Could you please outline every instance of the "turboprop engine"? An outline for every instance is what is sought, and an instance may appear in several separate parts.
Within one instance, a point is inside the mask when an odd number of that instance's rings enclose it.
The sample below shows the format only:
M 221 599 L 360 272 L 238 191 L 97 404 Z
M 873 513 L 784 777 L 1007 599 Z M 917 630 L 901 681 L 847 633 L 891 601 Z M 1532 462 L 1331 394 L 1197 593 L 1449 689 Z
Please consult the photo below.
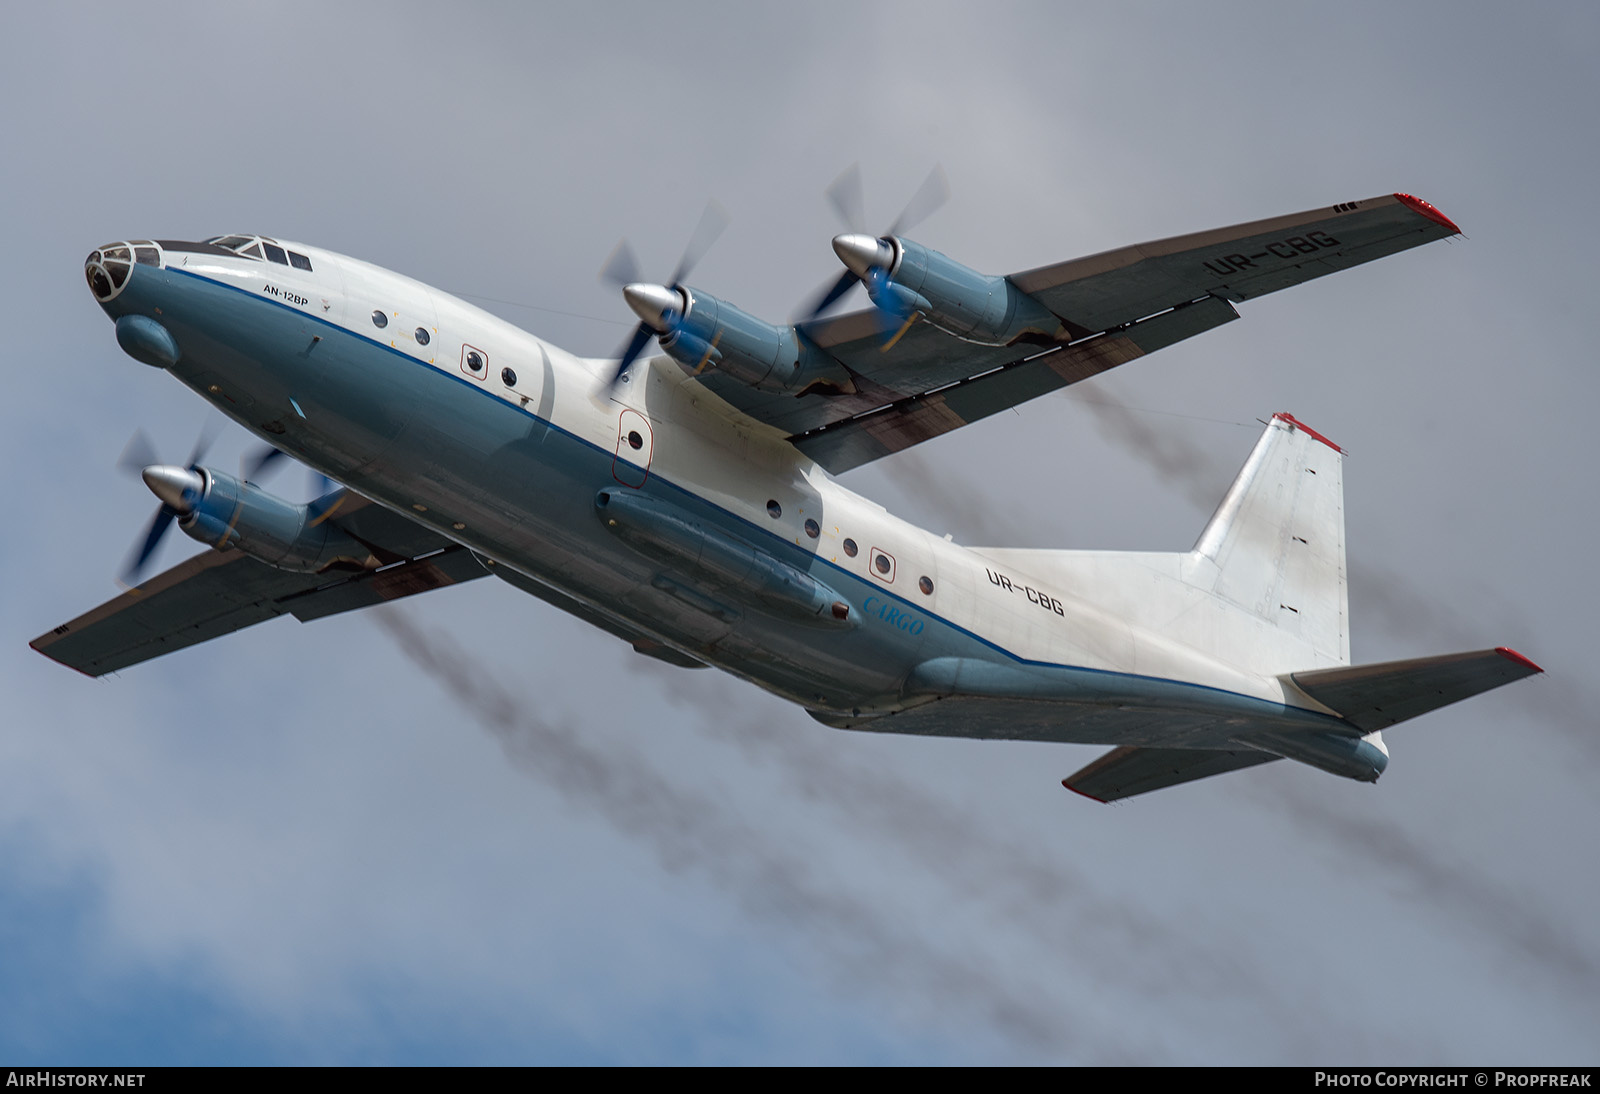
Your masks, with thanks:
M 377 568 L 382 562 L 367 548 L 328 520 L 331 511 L 316 502 L 297 505 L 262 490 L 254 484 L 205 467 L 158 465 L 144 467 L 140 477 L 163 504 L 162 514 L 176 518 L 179 528 L 192 538 L 217 549 L 235 548 L 275 568 L 297 572 L 318 573 L 333 569 L 361 570 Z
M 832 247 L 842 262 L 863 284 L 876 307 L 901 324 L 920 314 L 936 326 L 966 340 L 985 344 L 1006 345 L 1021 341 L 1053 343 L 1071 338 L 1058 317 L 1003 277 L 982 274 L 916 242 L 892 235 L 881 237 L 852 233 L 834 237 Z
M 711 367 L 758 389 L 798 395 L 809 393 L 853 393 L 856 388 L 848 372 L 837 361 L 810 343 L 795 327 L 770 324 L 725 301 L 683 285 L 671 286 L 632 282 L 623 287 L 624 298 L 643 324 L 655 332 L 662 350 L 696 374 Z

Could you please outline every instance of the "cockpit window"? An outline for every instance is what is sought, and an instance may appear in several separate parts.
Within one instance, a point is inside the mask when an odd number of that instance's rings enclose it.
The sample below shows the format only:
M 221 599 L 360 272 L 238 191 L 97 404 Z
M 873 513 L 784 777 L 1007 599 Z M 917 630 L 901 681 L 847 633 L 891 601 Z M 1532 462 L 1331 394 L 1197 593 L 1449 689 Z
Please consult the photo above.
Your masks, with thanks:
M 260 261 L 267 260 L 280 265 L 289 265 L 306 272 L 313 272 L 313 265 L 307 255 L 287 250 L 268 237 L 252 235 L 226 235 L 210 237 L 204 244 L 228 250 L 241 256 Z

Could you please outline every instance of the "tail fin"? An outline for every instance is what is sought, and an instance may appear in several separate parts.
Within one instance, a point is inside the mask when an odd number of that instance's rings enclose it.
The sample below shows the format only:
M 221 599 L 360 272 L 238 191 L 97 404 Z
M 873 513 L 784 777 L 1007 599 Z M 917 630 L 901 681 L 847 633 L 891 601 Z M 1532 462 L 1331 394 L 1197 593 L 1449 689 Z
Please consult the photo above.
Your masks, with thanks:
M 1001 564 L 1047 578 L 1067 592 L 1248 671 L 1266 675 L 1349 664 L 1350 655 L 1343 510 L 1342 450 L 1287 413 L 1274 415 L 1193 548 L 1185 553 L 1162 553 L 983 548 L 974 549 Z
M 1276 414 L 1194 546 L 1192 556 L 1211 562 L 1190 568 L 1189 581 L 1302 642 L 1314 652 L 1316 664 L 1349 664 L 1350 656 L 1341 448 L 1287 413 Z

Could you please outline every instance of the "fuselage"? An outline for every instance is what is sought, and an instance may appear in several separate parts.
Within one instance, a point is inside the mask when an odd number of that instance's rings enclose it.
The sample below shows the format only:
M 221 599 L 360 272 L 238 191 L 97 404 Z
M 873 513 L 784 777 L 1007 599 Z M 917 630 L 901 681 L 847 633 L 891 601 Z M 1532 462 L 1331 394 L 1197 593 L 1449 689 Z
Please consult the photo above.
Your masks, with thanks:
M 181 351 L 168 371 L 244 428 L 328 476 L 467 547 L 514 585 L 547 589 L 617 629 L 745 678 L 838 724 L 933 700 L 928 665 L 995 664 L 1005 671 L 1049 673 L 1056 700 L 1078 688 L 1085 707 L 1134 704 L 1143 709 L 1319 722 L 1324 716 L 1274 676 L 1256 674 L 1113 614 L 1085 598 L 908 523 L 835 482 L 777 432 L 738 413 L 664 356 L 610 386 L 611 364 L 575 356 L 454 296 L 364 262 L 308 246 L 260 239 L 289 260 L 249 257 L 210 243 L 137 244 L 147 252 L 117 284 L 90 282 L 109 316 L 146 315 L 169 329 Z M 847 606 L 847 619 L 806 620 L 636 545 L 607 524 L 596 498 L 606 492 L 659 504 L 719 537 L 812 577 Z M 1097 729 L 1075 738 L 1069 723 L 1054 740 L 1104 741 Z

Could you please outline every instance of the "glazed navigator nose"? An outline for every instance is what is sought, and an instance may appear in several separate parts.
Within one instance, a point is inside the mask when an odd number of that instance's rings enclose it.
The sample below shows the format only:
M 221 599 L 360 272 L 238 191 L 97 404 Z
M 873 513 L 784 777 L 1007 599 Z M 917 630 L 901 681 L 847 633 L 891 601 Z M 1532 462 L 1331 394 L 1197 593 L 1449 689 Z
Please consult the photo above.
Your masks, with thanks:
M 157 267 L 162 266 L 162 251 L 153 240 L 137 240 L 129 242 L 119 242 L 105 245 L 91 252 L 85 262 L 85 276 L 91 290 L 97 301 L 104 303 L 116 297 L 124 288 L 132 273 L 133 266 L 142 264 Z

